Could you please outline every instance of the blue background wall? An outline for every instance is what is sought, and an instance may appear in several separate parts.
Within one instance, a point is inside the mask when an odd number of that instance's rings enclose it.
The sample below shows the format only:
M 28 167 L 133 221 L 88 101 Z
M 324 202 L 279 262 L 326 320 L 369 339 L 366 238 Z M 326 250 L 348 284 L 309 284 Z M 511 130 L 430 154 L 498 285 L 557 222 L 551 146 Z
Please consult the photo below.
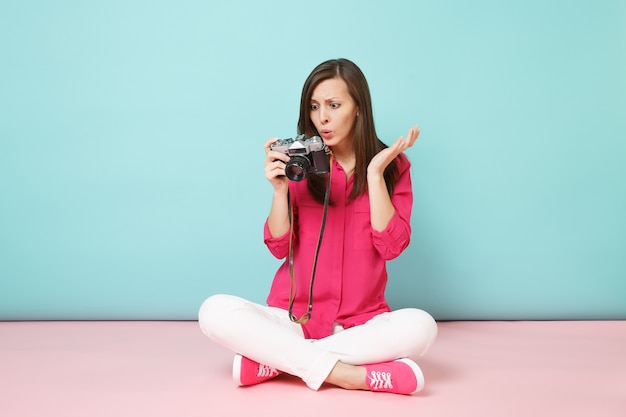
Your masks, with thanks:
M 271 188 L 263 176 L 263 143 L 271 136 L 289 137 L 295 133 L 301 84 L 314 66 L 328 58 L 347 57 L 359 64 L 370 82 L 379 136 L 390 143 L 417 122 L 423 130 L 417 145 L 407 152 L 413 163 L 415 202 L 412 246 L 391 264 L 388 297 L 393 307 L 420 306 L 439 319 L 571 319 L 626 318 L 626 3 L 622 1 L 393 1 L 364 3 L 360 1 L 273 2 L 231 1 L 0 1 L 0 319 L 193 319 L 205 296 L 225 291 L 263 302 L 277 263 L 262 244 L 262 225 L 269 208 Z

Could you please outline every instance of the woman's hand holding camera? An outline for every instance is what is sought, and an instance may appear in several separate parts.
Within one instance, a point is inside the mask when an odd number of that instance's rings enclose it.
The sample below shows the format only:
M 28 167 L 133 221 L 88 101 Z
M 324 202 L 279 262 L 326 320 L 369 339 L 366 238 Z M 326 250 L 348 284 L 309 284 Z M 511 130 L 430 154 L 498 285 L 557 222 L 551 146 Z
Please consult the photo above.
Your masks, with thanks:
M 279 139 L 275 137 L 270 139 L 263 145 L 266 153 L 265 168 L 265 173 L 266 179 L 273 185 L 275 192 L 287 192 L 289 179 L 285 175 L 285 164 L 290 160 L 289 156 L 282 152 L 274 151 L 270 149 L 271 144 Z

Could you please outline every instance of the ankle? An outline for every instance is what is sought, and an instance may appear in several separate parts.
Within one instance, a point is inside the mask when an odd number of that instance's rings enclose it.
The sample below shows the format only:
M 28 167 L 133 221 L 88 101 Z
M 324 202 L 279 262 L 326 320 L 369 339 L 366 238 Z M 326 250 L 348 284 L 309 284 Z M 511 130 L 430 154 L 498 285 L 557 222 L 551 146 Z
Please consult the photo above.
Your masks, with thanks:
M 366 382 L 366 368 L 362 366 L 351 365 L 341 362 L 337 362 L 337 363 L 327 378 L 325 382 L 345 389 L 354 390 L 364 390 L 368 389 Z

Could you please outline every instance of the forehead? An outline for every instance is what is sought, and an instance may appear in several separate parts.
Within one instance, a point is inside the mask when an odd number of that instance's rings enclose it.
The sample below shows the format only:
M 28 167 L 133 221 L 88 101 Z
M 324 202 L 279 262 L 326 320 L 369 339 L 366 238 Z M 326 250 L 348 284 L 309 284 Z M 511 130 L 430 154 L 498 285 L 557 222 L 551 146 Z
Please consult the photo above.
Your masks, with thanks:
M 333 98 L 350 98 L 347 85 L 343 79 L 336 77 L 337 78 L 328 79 L 321 82 L 314 88 L 311 99 L 317 101 L 324 101 Z

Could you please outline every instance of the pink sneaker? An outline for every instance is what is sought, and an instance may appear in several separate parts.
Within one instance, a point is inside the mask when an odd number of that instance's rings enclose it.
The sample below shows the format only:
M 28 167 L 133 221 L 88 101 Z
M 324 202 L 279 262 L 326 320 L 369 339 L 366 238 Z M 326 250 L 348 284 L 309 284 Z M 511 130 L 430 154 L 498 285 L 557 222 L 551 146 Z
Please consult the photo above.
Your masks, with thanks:
M 277 370 L 266 365 L 260 364 L 245 357 L 239 354 L 236 354 L 233 361 L 233 379 L 239 386 L 254 385 L 275 377 L 280 373 Z
M 366 365 L 367 375 L 367 385 L 371 391 L 386 392 L 401 394 L 413 394 L 423 389 L 424 385 L 424 377 L 422 371 L 416 363 L 409 359 L 404 358 L 390 362 L 370 365 Z

